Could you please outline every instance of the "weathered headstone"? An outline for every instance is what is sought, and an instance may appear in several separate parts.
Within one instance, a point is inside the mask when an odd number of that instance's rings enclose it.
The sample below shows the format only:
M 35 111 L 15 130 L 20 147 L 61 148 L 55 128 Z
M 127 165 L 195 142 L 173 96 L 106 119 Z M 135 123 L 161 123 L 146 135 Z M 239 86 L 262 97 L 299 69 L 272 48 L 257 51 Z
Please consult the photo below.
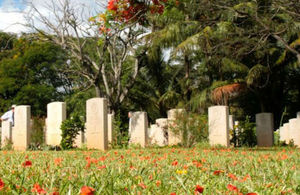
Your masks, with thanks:
M 289 127 L 289 123 L 285 123 L 283 126 L 283 132 L 284 130 L 283 139 L 286 144 L 289 144 L 290 140 L 290 134 Z
M 30 106 L 24 105 L 20 105 L 22 106 L 18 106 L 15 108 L 14 119 L 15 126 L 13 128 L 12 132 L 13 146 L 15 150 L 20 150 L 25 151 L 29 145 L 30 143 L 30 139 L 31 131 L 30 126 L 31 111 Z
M 132 114 L 130 122 L 131 122 L 131 132 L 130 137 L 129 144 L 138 144 L 142 147 L 146 147 L 147 146 L 148 138 L 148 124 L 147 113 L 145 112 L 134 112 Z
M 108 142 L 111 143 L 113 142 L 113 140 L 114 134 L 113 136 L 114 128 L 114 114 L 108 114 Z
M 233 115 L 229 115 L 229 130 L 233 130 L 234 128 L 235 120 Z
M 61 135 L 62 133 L 61 129 L 61 125 L 64 120 L 66 120 L 66 103 L 64 102 L 52 102 L 47 105 L 47 110 L 46 129 L 46 136 L 45 134 L 46 140 L 46 144 L 55 146 L 60 145 L 61 139 L 62 139 Z
M 8 142 L 12 141 L 12 125 L 10 121 L 2 121 L 1 137 L 1 147 L 4 147 Z
M 229 147 L 230 143 L 229 142 L 229 121 L 228 119 L 229 115 L 229 111 L 228 106 L 212 106 L 214 107 L 209 107 L 208 111 L 209 127 L 209 141 L 210 145 L 220 145 L 224 146 Z
M 166 146 L 168 143 L 168 137 L 167 133 L 168 127 L 168 119 L 161 118 L 156 120 L 156 124 L 152 125 L 151 126 L 151 135 L 150 133 L 151 144 L 155 144 L 159 146 Z
M 285 129 L 282 125 L 279 129 L 279 140 L 280 142 L 284 142 L 285 140 L 284 135 L 285 137 Z
M 108 135 L 107 114 L 107 100 L 104 98 L 92 98 L 87 101 L 86 106 L 86 130 L 87 148 L 94 149 L 107 150 L 108 148 Z
M 273 146 L 274 140 L 274 129 L 273 114 L 271 113 L 258 113 L 260 114 L 256 114 L 256 125 L 257 141 L 257 145 L 260 147 L 269 147 Z
M 78 147 L 78 148 L 82 147 L 85 142 L 85 133 L 81 131 L 80 131 L 78 135 L 76 137 L 74 141 L 74 147 Z
M 178 117 L 180 118 L 181 116 L 185 111 L 184 109 L 172 109 L 167 112 L 168 117 L 168 145 L 173 146 L 171 145 L 176 145 L 182 142 L 182 136 L 180 132 L 175 133 L 174 130 L 176 131 L 180 130 L 177 128 L 178 126 L 179 125 L 175 124 L 179 122 Z
M 290 119 L 289 122 L 290 138 L 290 140 L 293 140 L 294 145 L 300 147 L 300 118 L 296 118 L 294 119 Z

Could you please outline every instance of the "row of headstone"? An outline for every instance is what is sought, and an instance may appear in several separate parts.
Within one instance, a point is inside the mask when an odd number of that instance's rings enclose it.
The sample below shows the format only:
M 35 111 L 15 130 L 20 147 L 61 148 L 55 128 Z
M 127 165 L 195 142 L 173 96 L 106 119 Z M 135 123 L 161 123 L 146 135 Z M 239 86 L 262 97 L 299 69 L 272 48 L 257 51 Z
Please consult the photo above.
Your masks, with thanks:
M 288 144 L 292 142 L 295 144 L 293 145 L 300 147 L 300 112 L 297 113 L 297 118 L 290 119 L 289 122 L 282 124 L 284 125 L 279 128 L 279 140 L 282 142 L 286 142 L 284 143 Z
M 235 123 L 233 115 L 229 115 L 229 110 L 227 106 L 213 106 L 208 109 L 209 127 L 209 141 L 210 145 L 220 145 L 224 146 L 229 147 L 230 143 L 229 142 L 230 137 L 229 136 L 229 130 L 234 128 Z M 269 147 L 273 146 L 274 142 L 274 122 L 272 113 L 260 113 L 256 115 L 256 126 L 257 146 L 262 147 Z M 284 124 L 280 129 L 280 140 L 289 143 L 292 139 L 296 146 L 300 147 L 300 112 L 297 113 L 297 118 L 289 120 L 289 123 Z

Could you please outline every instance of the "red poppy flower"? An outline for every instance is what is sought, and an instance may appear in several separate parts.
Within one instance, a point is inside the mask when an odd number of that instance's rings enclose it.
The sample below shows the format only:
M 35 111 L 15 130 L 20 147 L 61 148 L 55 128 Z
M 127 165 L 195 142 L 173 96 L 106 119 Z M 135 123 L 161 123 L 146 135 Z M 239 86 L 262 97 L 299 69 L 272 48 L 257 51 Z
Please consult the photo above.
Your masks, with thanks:
M 252 193 L 248 193 L 245 195 L 257 195 L 257 193 L 256 193 L 250 192 Z
M 202 186 L 198 185 L 196 185 L 195 192 L 199 193 L 203 193 L 204 189 Z
M 40 185 L 36 183 L 35 185 L 34 183 L 34 186 L 31 191 L 34 193 L 42 194 L 46 194 L 47 193 L 43 188 L 42 189 Z
M 0 179 L 0 192 L 4 187 L 5 185 L 3 181 Z
M 59 192 L 55 192 L 57 191 L 53 192 L 52 191 L 51 195 L 59 195 Z
M 91 187 L 87 186 L 83 186 L 81 189 L 81 193 L 79 194 L 84 195 L 94 195 L 95 189 Z
M 175 195 L 177 194 L 173 192 L 171 193 L 169 194 L 171 195 Z
M 28 167 L 32 166 L 32 162 L 28 160 L 22 163 L 23 168 L 24 167 Z
M 227 185 L 227 189 L 231 190 L 229 191 L 234 191 L 238 192 L 238 188 L 236 186 L 229 184 Z
M 220 175 L 220 173 L 224 173 L 225 172 L 221 170 L 217 170 L 213 172 L 213 175 Z
M 239 179 L 233 174 L 229 173 L 228 176 L 229 177 L 234 180 L 235 180 Z

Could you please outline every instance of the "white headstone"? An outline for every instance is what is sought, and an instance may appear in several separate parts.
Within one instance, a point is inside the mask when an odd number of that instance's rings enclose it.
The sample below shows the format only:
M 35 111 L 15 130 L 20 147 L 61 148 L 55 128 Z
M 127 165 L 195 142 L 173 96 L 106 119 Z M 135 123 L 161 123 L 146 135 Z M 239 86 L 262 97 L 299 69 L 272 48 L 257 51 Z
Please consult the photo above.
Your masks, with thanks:
M 168 119 L 165 119 L 161 118 L 163 119 L 158 119 L 156 120 L 156 124 L 152 125 L 151 126 L 151 135 L 150 133 L 151 144 L 154 144 L 160 146 L 166 146 L 168 143 L 167 135 L 168 123 Z
M 89 99 L 86 103 L 86 130 L 87 148 L 92 149 L 108 150 L 108 138 L 107 109 L 107 100 L 104 98 L 91 98 L 93 99 Z
M 10 141 L 12 141 L 12 125 L 10 121 L 2 121 L 1 139 L 1 147 L 3 147 Z
M 60 145 L 60 144 L 62 137 L 61 138 L 62 133 L 61 129 L 61 125 L 64 120 L 66 120 L 66 103 L 64 102 L 52 102 L 47 105 L 47 110 L 46 129 L 46 136 L 45 134 L 46 140 L 46 144 L 49 145 L 57 146 Z
M 294 145 L 300 147 L 300 118 L 297 118 L 289 120 L 289 126 L 290 140 L 293 140 Z
M 209 141 L 210 145 L 220 145 L 224 146 L 229 147 L 230 143 L 229 142 L 229 121 L 228 119 L 229 115 L 229 111 L 227 106 L 212 106 L 214 107 L 209 107 L 208 111 L 209 127 Z
M 286 144 L 289 144 L 290 140 L 290 134 L 289 127 L 289 123 L 285 123 L 283 126 L 283 129 L 284 133 L 283 138 Z
M 147 113 L 145 112 L 133 112 L 130 121 L 131 122 L 130 127 L 131 125 L 131 130 L 129 144 L 138 144 L 142 147 L 146 147 L 148 140 L 147 141 L 148 135 L 148 124 Z
M 260 114 L 256 114 L 256 125 L 257 141 L 257 145 L 260 147 L 269 147 L 273 146 L 274 140 L 274 129 L 273 114 L 271 113 L 258 113 Z
M 181 115 L 186 111 L 183 109 L 172 109 L 167 112 L 168 117 L 168 145 L 173 146 L 171 145 L 176 145 L 182 142 L 182 133 L 180 132 L 174 132 L 174 130 L 177 131 L 175 130 L 179 131 L 177 123 L 181 121 L 180 120 Z
M 114 134 L 113 136 L 114 130 L 114 114 L 108 114 L 108 142 L 111 143 L 113 142 Z
M 30 144 L 30 140 L 31 132 L 30 126 L 31 111 L 30 106 L 24 105 L 20 105 L 22 106 L 17 106 L 15 109 L 14 120 L 15 118 L 15 126 L 13 127 L 12 134 L 13 142 L 13 146 L 15 150 L 20 150 L 25 151 L 29 145 Z

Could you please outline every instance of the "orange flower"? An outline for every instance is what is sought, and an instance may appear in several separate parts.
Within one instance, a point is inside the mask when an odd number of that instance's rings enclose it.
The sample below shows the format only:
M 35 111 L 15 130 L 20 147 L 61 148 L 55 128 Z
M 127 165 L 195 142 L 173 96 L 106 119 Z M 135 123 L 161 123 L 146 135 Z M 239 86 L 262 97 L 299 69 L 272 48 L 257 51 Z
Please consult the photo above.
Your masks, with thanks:
M 91 187 L 87 186 L 83 186 L 81 189 L 81 193 L 79 194 L 84 195 L 94 195 L 95 189 Z
M 235 180 L 239 179 L 233 174 L 229 173 L 228 176 L 229 177 L 234 180 Z
M 61 158 L 57 158 L 55 159 L 54 160 L 54 164 L 58 166 L 60 166 L 62 161 L 64 160 Z
M 44 189 L 40 187 L 40 185 L 36 183 L 35 185 L 34 183 L 34 186 L 31 191 L 34 193 L 42 194 L 46 194 L 47 193 Z
M 146 189 L 147 187 L 144 183 L 140 183 L 138 184 L 141 188 Z
M 161 183 L 161 181 L 157 180 L 156 182 L 156 186 L 159 187 Z
M 175 194 L 177 193 L 174 192 L 170 193 L 170 195 L 177 195 Z
M 178 161 L 176 160 L 172 162 L 172 166 L 174 166 L 178 165 Z
M 0 179 L 0 192 L 4 187 L 5 185 L 3 181 Z
M 252 193 L 248 193 L 245 195 L 257 195 L 257 193 L 256 193 L 250 192 Z
M 24 167 L 28 167 L 32 166 L 32 162 L 28 160 L 22 163 L 23 168 Z
M 198 185 L 196 185 L 195 192 L 196 193 L 203 193 L 204 189 L 202 186 Z

